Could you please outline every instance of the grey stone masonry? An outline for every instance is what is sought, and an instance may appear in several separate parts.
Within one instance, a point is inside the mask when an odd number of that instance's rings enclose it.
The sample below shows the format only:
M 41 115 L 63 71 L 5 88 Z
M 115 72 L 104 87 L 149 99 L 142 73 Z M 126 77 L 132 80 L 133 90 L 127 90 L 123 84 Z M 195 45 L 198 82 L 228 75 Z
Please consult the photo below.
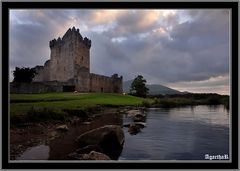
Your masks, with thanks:
M 90 73 L 90 58 L 91 40 L 86 37 L 84 39 L 77 28 L 76 30 L 74 26 L 73 29 L 69 28 L 62 38 L 53 39 L 49 42 L 49 46 L 51 51 L 50 55 L 50 59 L 45 62 L 44 66 L 36 66 L 35 69 L 37 71 L 37 75 L 34 78 L 33 82 L 50 82 L 54 81 L 61 82 L 66 82 L 70 83 L 74 86 L 76 91 L 83 92 L 109 92 L 122 93 L 122 76 L 118 77 L 117 73 L 111 76 L 111 77 Z

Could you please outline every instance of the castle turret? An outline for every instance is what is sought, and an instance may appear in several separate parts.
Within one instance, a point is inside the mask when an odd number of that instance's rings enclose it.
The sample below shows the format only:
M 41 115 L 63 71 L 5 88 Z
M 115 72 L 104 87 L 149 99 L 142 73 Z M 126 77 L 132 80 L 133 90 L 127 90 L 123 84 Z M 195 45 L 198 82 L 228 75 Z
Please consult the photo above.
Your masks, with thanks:
M 73 29 L 69 28 L 68 30 L 64 35 L 62 38 L 62 40 L 59 36 L 57 40 L 55 39 L 51 40 L 49 43 L 50 48 L 52 48 L 56 46 L 60 45 L 66 41 L 67 41 L 67 39 L 75 38 L 76 39 L 83 44 L 89 49 L 91 48 L 91 40 L 87 38 L 88 37 L 83 38 L 79 31 L 79 29 L 75 29 L 75 27 L 71 28 Z
M 64 84 L 68 83 L 75 88 L 76 91 L 83 92 L 95 91 L 100 92 L 115 92 L 117 93 L 122 92 L 122 77 L 120 77 L 116 74 L 112 75 L 111 77 L 90 73 L 90 56 L 91 40 L 86 37 L 83 38 L 79 30 L 74 27 L 73 28 L 69 28 L 62 38 L 59 37 L 50 41 L 49 45 L 51 52 L 50 56 L 50 60 L 45 63 L 44 67 L 37 67 L 38 75 L 35 79 L 35 81 L 55 81 L 60 82 Z
M 51 50 L 51 55 L 50 80 L 53 81 L 55 80 L 60 81 L 76 80 L 80 85 L 79 80 L 83 80 L 81 82 L 81 84 L 87 84 L 85 85 L 87 86 L 81 85 L 81 87 L 85 87 L 88 86 L 88 82 L 89 82 L 86 77 L 88 77 L 90 68 L 90 60 L 89 53 L 91 45 L 91 41 L 87 37 L 83 38 L 81 34 L 80 35 L 79 30 L 74 27 L 73 28 L 69 28 L 62 38 L 58 37 L 56 41 L 56 39 L 54 39 L 49 42 L 49 46 Z M 84 79 L 83 76 L 82 71 L 84 71 Z M 87 91 L 87 88 L 81 88 L 83 89 Z M 84 83 L 83 82 L 85 79 Z

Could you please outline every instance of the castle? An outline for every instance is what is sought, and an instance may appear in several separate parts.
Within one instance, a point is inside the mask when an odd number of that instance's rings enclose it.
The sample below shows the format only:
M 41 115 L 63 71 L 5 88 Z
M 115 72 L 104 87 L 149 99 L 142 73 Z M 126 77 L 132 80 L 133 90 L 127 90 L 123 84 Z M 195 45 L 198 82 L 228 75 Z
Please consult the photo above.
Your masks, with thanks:
M 33 79 L 33 83 L 45 83 L 45 85 L 52 85 L 52 90 L 54 86 L 58 86 L 58 92 L 59 90 L 59 85 L 63 91 L 67 91 L 90 92 L 107 92 L 122 93 L 122 76 L 118 77 L 118 74 L 115 74 L 110 77 L 96 74 L 90 72 L 90 55 L 91 41 L 87 37 L 83 38 L 81 34 L 79 33 L 79 29 L 75 29 L 75 27 L 72 28 L 68 29 L 64 36 L 62 38 L 54 39 L 49 42 L 50 50 L 51 50 L 50 59 L 45 62 L 44 66 L 36 66 L 35 69 L 37 73 Z

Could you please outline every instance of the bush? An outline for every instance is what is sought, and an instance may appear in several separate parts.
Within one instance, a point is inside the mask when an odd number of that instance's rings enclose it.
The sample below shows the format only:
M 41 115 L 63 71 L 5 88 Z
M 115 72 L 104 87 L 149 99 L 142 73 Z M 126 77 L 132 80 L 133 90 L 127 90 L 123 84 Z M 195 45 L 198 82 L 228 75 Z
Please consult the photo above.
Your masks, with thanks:
M 176 102 L 172 99 L 164 98 L 166 99 L 162 99 L 159 101 L 159 105 L 162 107 L 166 107 L 167 108 L 172 107 L 176 107 L 177 106 Z
M 72 116 L 83 117 L 83 118 L 88 116 L 87 112 L 85 111 L 87 110 L 81 109 L 64 109 L 62 110 Z
M 23 68 L 15 67 L 15 70 L 13 72 L 14 79 L 13 82 L 25 82 L 29 83 L 32 82 L 33 79 L 36 74 L 36 72 L 34 68 L 22 67 Z
M 153 104 L 155 104 L 155 105 L 160 103 L 160 99 L 156 98 L 154 98 Z
M 146 107 L 150 107 L 151 105 L 151 103 L 149 101 L 145 100 L 142 101 L 142 106 Z
M 11 115 L 10 118 L 10 122 L 11 124 L 10 125 L 12 126 L 21 124 L 26 122 L 26 116 L 24 115 Z
M 27 112 L 26 117 L 29 122 L 43 122 L 55 120 L 65 121 L 67 117 L 67 114 L 65 112 L 51 109 L 49 108 L 36 108 L 32 107 L 30 110 L 30 111 Z
M 168 108 L 173 107 L 186 106 L 191 105 L 195 105 L 195 104 L 194 100 L 185 98 L 170 98 L 166 97 L 166 98 L 159 99 L 157 102 L 157 103 L 160 107 L 164 107 Z
M 219 97 L 210 97 L 209 99 L 208 97 L 207 103 L 210 105 L 214 105 L 221 104 L 220 99 Z

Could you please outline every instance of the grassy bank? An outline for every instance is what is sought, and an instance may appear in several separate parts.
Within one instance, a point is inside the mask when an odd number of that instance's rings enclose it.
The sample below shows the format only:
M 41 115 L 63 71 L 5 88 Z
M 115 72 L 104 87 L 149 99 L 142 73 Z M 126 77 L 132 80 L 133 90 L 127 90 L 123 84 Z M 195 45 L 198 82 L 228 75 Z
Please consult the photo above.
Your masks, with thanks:
M 175 107 L 187 106 L 200 105 L 215 105 L 222 104 L 229 108 L 229 96 L 225 96 L 214 94 L 197 94 L 175 95 L 155 96 L 146 98 L 146 99 L 128 95 L 117 94 L 111 93 L 47 93 L 43 94 L 10 94 L 10 109 L 11 123 L 34 122 L 38 122 L 54 120 L 65 120 L 70 116 L 79 116 L 83 118 L 90 114 L 94 112 L 98 112 L 100 106 L 134 106 L 157 107 L 164 107 L 168 108 Z
M 99 105 L 112 106 L 137 105 L 141 105 L 144 99 L 142 98 L 126 95 L 110 93 L 46 93 L 42 94 L 10 94 L 10 111 L 11 119 L 15 120 L 19 116 L 25 116 L 27 115 L 30 120 L 55 120 L 53 119 L 59 120 L 63 120 L 68 113 L 73 113 L 69 111 L 75 111 L 76 114 L 83 115 L 84 112 Z
M 229 109 L 229 96 L 225 95 L 213 94 L 192 94 L 188 93 L 190 94 L 176 95 L 169 95 L 156 97 L 152 97 L 150 98 L 154 99 L 152 105 L 154 105 L 160 107 L 178 107 L 185 106 L 204 105 L 218 105 L 222 104 L 223 105 L 228 109 Z

